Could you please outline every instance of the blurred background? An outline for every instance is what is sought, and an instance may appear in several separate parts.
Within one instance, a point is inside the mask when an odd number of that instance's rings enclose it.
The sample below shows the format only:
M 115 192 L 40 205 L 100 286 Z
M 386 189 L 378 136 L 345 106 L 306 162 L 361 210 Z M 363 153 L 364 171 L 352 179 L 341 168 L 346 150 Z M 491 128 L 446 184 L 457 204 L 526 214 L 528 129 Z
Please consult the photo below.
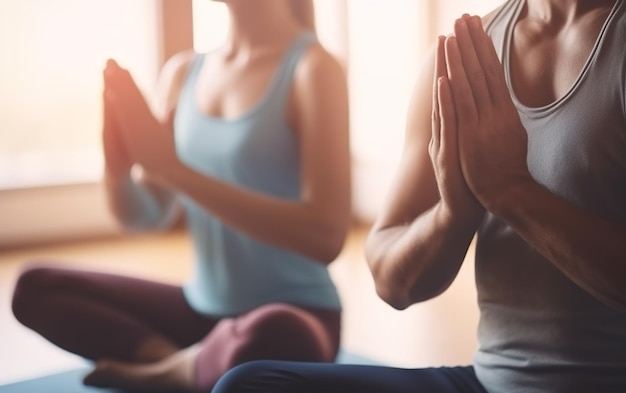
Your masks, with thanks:
M 130 69 L 143 91 L 150 95 L 162 63 L 174 53 L 191 47 L 205 52 L 221 44 L 229 27 L 224 4 L 201 0 L 0 0 L 0 384 L 69 367 L 77 361 L 19 326 L 10 313 L 10 296 L 17 272 L 26 260 L 42 257 L 66 260 L 78 265 L 180 281 L 186 277 L 190 250 L 181 230 L 150 236 L 121 237 L 107 211 L 100 183 L 103 162 L 101 151 L 101 113 L 102 67 L 111 56 Z M 349 78 L 355 227 L 344 251 L 331 268 L 345 303 L 344 342 L 347 348 L 393 365 L 408 366 L 469 363 L 475 346 L 476 311 L 471 254 L 452 289 L 439 298 L 399 313 L 377 300 L 362 254 L 362 242 L 369 226 L 380 209 L 401 152 L 408 100 L 425 53 L 437 35 L 450 33 L 454 19 L 466 12 L 482 15 L 498 6 L 503 0 L 315 0 L 319 40 L 344 64 Z

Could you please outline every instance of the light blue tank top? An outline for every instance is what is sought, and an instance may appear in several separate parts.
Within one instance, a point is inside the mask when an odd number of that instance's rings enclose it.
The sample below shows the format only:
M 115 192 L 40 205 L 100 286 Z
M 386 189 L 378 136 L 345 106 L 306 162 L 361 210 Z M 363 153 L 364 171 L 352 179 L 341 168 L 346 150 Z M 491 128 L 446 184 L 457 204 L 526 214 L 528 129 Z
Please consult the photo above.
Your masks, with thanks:
M 476 252 L 476 278 L 481 316 L 478 329 L 479 347 L 475 357 L 475 370 L 480 381 L 490 393 L 609 393 L 626 392 L 626 313 L 609 307 L 578 286 L 527 243 L 499 218 L 488 214 L 479 231 Z M 612 9 L 588 60 L 569 92 L 551 104 L 538 108 L 531 108 L 512 97 L 528 134 L 528 165 L 533 178 L 554 193 L 593 214 L 626 224 L 626 6 L 624 0 L 619 0 Z M 503 62 L 507 81 L 510 85 L 509 60 L 513 27 L 525 4 L 525 0 L 509 0 L 501 8 L 487 29 Z
M 298 137 L 287 125 L 287 107 L 295 69 L 302 55 L 316 39 L 312 33 L 306 33 L 297 37 L 289 47 L 263 96 L 254 107 L 235 120 L 226 120 L 205 115 L 198 109 L 195 98 L 195 84 L 206 55 L 197 55 L 191 67 L 181 93 L 174 122 L 176 151 L 179 157 L 187 166 L 200 173 L 248 190 L 287 200 L 298 200 L 301 194 L 300 159 Z M 194 271 L 192 277 L 184 286 L 184 293 L 191 306 L 200 313 L 217 316 L 235 316 L 268 303 L 281 302 L 306 307 L 341 309 L 340 301 L 335 287 L 324 264 L 301 255 L 261 242 L 221 222 L 189 198 L 181 197 L 195 253 Z

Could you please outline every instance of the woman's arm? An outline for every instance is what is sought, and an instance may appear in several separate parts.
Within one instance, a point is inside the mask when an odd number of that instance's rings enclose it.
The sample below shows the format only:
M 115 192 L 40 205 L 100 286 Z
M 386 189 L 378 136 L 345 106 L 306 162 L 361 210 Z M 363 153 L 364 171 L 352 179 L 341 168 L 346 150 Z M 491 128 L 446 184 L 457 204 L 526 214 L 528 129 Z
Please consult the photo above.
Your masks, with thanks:
M 136 232 L 140 231 L 165 229 L 171 226 L 179 215 L 179 209 L 174 193 L 158 184 L 148 181 L 142 176 L 133 175 L 132 171 L 135 161 L 126 146 L 119 126 L 112 110 L 112 104 L 107 98 L 107 91 L 110 87 L 106 75 L 111 65 L 107 65 L 105 72 L 105 87 L 103 121 L 103 139 L 105 166 L 103 179 L 109 207 L 116 220 L 124 230 Z M 156 117 L 163 123 L 167 122 L 168 116 L 175 106 L 183 82 L 190 63 L 194 55 L 190 50 L 173 56 L 165 65 L 160 75 L 154 102 L 152 107 Z
M 262 241 L 306 255 L 321 262 L 331 263 L 341 251 L 349 227 L 351 214 L 348 102 L 346 77 L 340 64 L 319 45 L 315 45 L 303 57 L 296 70 L 291 98 L 293 114 L 290 118 L 300 141 L 302 180 L 301 199 L 296 201 L 281 199 L 243 189 L 200 174 L 183 165 L 178 165 L 166 175 L 166 182 L 195 201 L 220 220 Z
M 123 230 L 134 233 L 139 232 L 159 230 L 165 230 L 173 225 L 180 213 L 175 194 L 156 184 L 145 181 L 140 178 L 134 178 L 129 174 L 122 176 L 112 174 L 110 171 L 105 171 L 104 181 L 109 208 Z
M 203 175 L 184 165 L 176 155 L 171 123 L 156 120 L 129 73 L 118 66 L 113 68 L 110 77 L 112 88 L 110 99 L 115 103 L 116 119 L 124 125 L 123 131 L 124 141 L 149 178 L 185 195 L 225 223 L 261 241 L 305 255 L 325 263 L 331 263 L 341 251 L 350 221 L 350 176 L 348 106 L 346 77 L 339 63 L 320 46 L 316 45 L 305 54 L 296 71 L 291 98 L 295 108 L 294 124 L 300 140 L 302 176 L 302 198 L 296 202 L 255 192 Z M 172 119 L 173 113 L 172 107 L 166 118 Z

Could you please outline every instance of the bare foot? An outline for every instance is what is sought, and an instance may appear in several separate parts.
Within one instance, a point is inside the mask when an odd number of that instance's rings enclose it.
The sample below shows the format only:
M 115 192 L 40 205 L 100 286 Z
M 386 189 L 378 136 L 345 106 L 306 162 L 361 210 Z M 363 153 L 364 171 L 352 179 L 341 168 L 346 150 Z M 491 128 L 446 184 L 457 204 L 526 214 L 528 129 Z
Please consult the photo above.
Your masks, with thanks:
M 176 354 L 181 351 L 181 348 L 176 346 L 168 340 L 165 339 L 159 336 L 155 336 L 144 341 L 138 348 L 134 358 L 137 362 L 148 363 L 157 362 Z
M 190 347 L 160 361 L 152 363 L 130 363 L 111 360 L 102 360 L 97 362 L 94 370 L 85 377 L 83 381 L 85 385 L 103 388 L 117 388 L 135 391 L 166 392 L 194 392 L 194 364 L 199 350 L 195 347 Z

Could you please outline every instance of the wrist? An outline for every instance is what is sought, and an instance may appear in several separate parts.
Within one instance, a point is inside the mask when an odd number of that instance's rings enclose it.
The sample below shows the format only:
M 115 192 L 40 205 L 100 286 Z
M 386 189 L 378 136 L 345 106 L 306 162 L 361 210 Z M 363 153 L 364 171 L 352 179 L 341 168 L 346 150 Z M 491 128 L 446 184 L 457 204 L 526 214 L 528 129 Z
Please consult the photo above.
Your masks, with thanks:
M 527 199 L 529 194 L 538 184 L 529 176 L 525 177 L 510 183 L 504 187 L 502 187 L 485 200 L 484 204 L 488 211 L 498 216 L 504 216 L 513 209 L 520 205 Z
M 124 182 L 132 177 L 132 166 L 125 167 L 121 167 L 111 166 L 105 164 L 104 171 L 104 178 L 109 181 L 118 182 Z
M 476 207 L 468 208 L 461 210 L 456 210 L 452 209 L 441 200 L 437 207 L 438 212 L 437 213 L 441 224 L 446 227 L 453 228 L 460 231 L 475 231 L 484 217 L 485 209 L 477 202 Z
M 178 160 L 176 160 L 171 162 L 165 167 L 160 168 L 159 170 L 154 172 L 148 171 L 146 174 L 147 178 L 157 182 L 172 189 L 176 189 L 180 188 L 181 183 L 183 183 L 188 171 L 187 167 Z
M 123 177 L 130 176 L 131 171 L 133 166 L 133 163 L 126 162 L 122 163 L 118 162 L 114 162 L 114 160 L 109 160 L 105 158 L 104 163 L 104 170 L 106 174 L 115 177 Z

